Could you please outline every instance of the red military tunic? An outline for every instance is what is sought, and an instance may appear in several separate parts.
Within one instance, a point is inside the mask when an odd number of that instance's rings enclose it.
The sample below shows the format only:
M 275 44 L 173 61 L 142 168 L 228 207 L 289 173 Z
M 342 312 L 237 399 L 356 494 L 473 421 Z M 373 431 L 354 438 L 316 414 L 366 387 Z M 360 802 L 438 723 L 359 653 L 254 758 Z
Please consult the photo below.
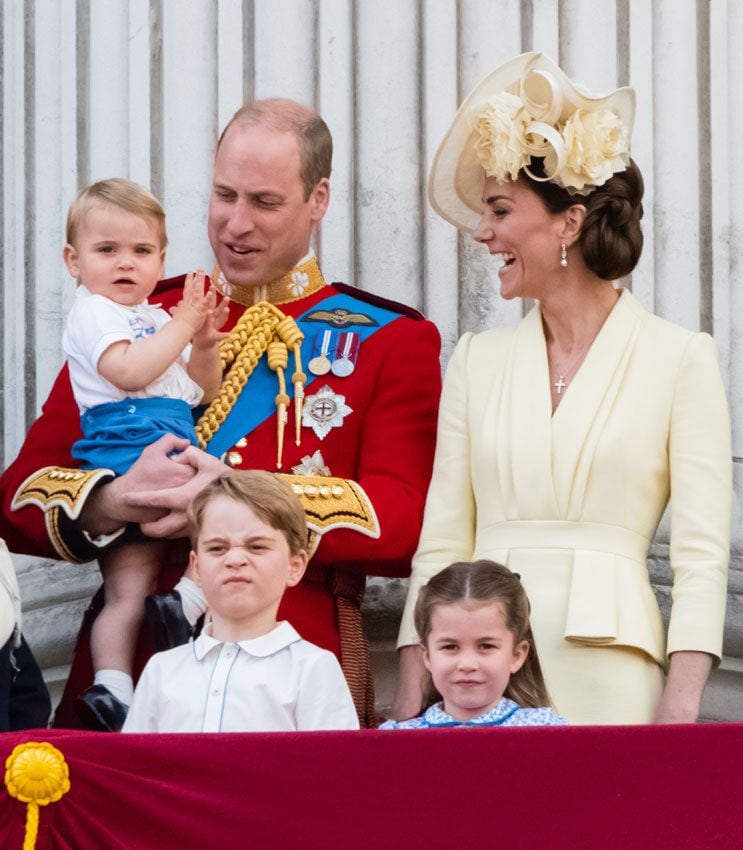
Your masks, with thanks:
M 278 615 L 290 621 L 304 638 L 338 654 L 348 676 L 357 660 L 341 653 L 339 613 L 344 611 L 339 599 L 359 605 L 364 575 L 407 576 L 418 539 L 434 450 L 437 408 L 440 390 L 439 337 L 436 327 L 410 308 L 337 284 L 325 286 L 314 259 L 298 269 L 310 272 L 308 288 L 301 294 L 304 278 L 291 273 L 263 290 L 284 314 L 303 318 L 302 363 L 312 382 L 306 388 L 307 404 L 321 390 L 351 410 L 321 438 L 314 427 L 317 423 L 305 414 L 299 448 L 294 441 L 294 401 L 290 404 L 283 446 L 282 471 L 288 472 L 319 450 L 332 476 L 357 482 L 366 494 L 378 521 L 379 535 L 376 539 L 350 528 L 335 528 L 323 535 L 303 582 L 287 591 Z M 2 533 L 12 551 L 77 561 L 95 558 L 96 553 L 74 521 L 93 482 L 70 480 L 71 472 L 52 472 L 65 494 L 55 500 L 34 493 L 18 500 L 32 474 L 44 467 L 76 468 L 69 449 L 80 434 L 79 417 L 65 366 L 60 373 L 39 418 L 32 426 L 18 458 L 0 478 Z M 271 414 L 219 448 L 235 468 L 277 470 L 277 419 L 274 407 Z M 306 370 L 324 330 L 369 332 L 360 343 L 354 373 L 342 378 L 330 373 L 315 377 Z M 56 721 L 58 725 L 75 725 L 69 703 L 92 679 L 86 623 L 81 632 L 70 678 Z M 162 587 L 172 587 L 184 568 L 187 545 L 173 543 L 163 573 Z M 167 309 L 179 300 L 184 277 L 161 282 L 153 298 Z M 232 300 L 227 330 L 241 317 L 246 307 Z M 251 402 L 260 400 L 249 379 L 244 391 Z M 143 663 L 150 651 L 143 649 L 138 660 Z M 276 383 L 271 386 L 271 404 L 278 389 Z M 286 371 L 289 384 L 293 369 L 291 362 Z M 225 441 L 218 431 L 213 441 Z M 70 503 L 50 509 L 49 504 Z

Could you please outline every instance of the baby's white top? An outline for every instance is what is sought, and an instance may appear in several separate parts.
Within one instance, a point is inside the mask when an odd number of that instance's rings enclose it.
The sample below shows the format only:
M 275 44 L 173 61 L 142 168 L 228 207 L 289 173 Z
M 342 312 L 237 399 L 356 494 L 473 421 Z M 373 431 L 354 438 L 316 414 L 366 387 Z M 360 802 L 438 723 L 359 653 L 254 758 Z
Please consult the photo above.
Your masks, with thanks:
M 186 347 L 181 356 L 159 378 L 142 390 L 126 392 L 113 385 L 97 372 L 99 358 L 110 345 L 121 340 L 134 341 L 154 333 L 171 319 L 163 309 L 145 301 L 133 306 L 120 305 L 102 295 L 90 293 L 82 284 L 76 290 L 76 299 L 68 316 L 62 340 L 63 349 L 67 357 L 73 391 L 81 413 L 95 406 L 128 398 L 145 398 L 154 397 L 183 399 L 192 407 L 198 404 L 204 395 L 201 387 L 189 377 L 185 367 L 190 353 L 190 346 Z

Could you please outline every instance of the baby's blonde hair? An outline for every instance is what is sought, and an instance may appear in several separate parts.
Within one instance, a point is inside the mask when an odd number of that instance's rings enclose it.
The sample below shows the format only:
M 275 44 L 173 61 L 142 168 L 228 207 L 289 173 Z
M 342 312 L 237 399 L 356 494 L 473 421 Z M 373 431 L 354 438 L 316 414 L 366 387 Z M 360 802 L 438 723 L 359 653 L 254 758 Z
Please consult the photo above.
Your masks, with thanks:
M 168 242 L 165 224 L 165 214 L 160 204 L 150 191 L 136 183 L 119 177 L 93 182 L 79 191 L 69 208 L 66 227 L 66 240 L 68 244 L 74 245 L 81 223 L 88 212 L 96 206 L 114 206 L 132 214 L 148 222 L 153 222 L 159 231 L 161 248 L 165 249 Z

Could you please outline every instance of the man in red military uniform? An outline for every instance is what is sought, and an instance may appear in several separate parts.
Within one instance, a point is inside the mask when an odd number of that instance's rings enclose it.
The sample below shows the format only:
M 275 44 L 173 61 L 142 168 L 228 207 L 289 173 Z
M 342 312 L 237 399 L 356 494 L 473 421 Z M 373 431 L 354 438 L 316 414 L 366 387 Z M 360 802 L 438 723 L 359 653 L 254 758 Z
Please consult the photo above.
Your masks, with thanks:
M 303 582 L 286 592 L 279 616 L 290 621 L 304 638 L 338 654 L 364 726 L 374 723 L 373 699 L 367 649 L 360 626 L 360 606 L 366 575 L 406 576 L 417 541 L 432 463 L 440 382 L 438 331 L 414 310 L 341 284 L 327 284 L 310 249 L 310 236 L 328 208 L 332 140 L 325 124 L 313 111 L 287 100 L 259 101 L 237 112 L 218 143 L 209 211 L 209 235 L 218 265 L 212 283 L 230 299 L 229 337 L 223 345 L 224 378 L 220 394 L 201 415 L 196 427 L 204 453 L 192 447 L 175 456 L 172 450 L 184 446 L 167 437 L 149 448 L 128 474 L 116 479 L 109 470 L 78 471 L 69 451 L 81 430 L 66 368 L 62 370 L 17 459 L 0 478 L 3 531 L 11 550 L 72 561 L 91 560 L 136 522 L 151 536 L 183 537 L 184 510 L 193 494 L 227 465 L 236 468 L 281 469 L 300 497 L 319 544 Z M 71 701 L 91 680 L 87 631 L 95 611 L 90 611 L 81 632 L 70 678 L 55 723 L 76 726 Z M 163 569 L 162 587 L 172 587 L 185 565 L 186 542 L 174 541 Z M 167 309 L 179 300 L 183 276 L 162 282 L 153 297 Z

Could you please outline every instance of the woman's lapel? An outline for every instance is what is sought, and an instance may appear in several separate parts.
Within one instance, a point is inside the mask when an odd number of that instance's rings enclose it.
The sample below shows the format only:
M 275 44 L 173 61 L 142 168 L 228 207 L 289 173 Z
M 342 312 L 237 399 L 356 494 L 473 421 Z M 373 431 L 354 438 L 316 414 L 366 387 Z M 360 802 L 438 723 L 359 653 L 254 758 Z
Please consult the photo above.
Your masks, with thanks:
M 518 519 L 536 516 L 547 519 L 558 517 L 557 506 L 552 480 L 552 465 L 551 406 L 546 349 L 541 317 L 538 307 L 534 307 L 520 323 L 515 334 L 510 367 L 507 373 L 508 384 L 504 393 L 498 430 L 499 464 L 502 492 L 512 491 L 513 498 L 504 498 L 503 503 L 506 510 L 513 513 L 508 519 Z
M 583 498 L 597 444 L 622 384 L 637 336 L 647 313 L 628 291 L 624 290 L 597 336 L 579 370 L 571 382 L 552 419 L 553 484 L 560 516 L 566 519 L 579 519 L 581 515 Z

